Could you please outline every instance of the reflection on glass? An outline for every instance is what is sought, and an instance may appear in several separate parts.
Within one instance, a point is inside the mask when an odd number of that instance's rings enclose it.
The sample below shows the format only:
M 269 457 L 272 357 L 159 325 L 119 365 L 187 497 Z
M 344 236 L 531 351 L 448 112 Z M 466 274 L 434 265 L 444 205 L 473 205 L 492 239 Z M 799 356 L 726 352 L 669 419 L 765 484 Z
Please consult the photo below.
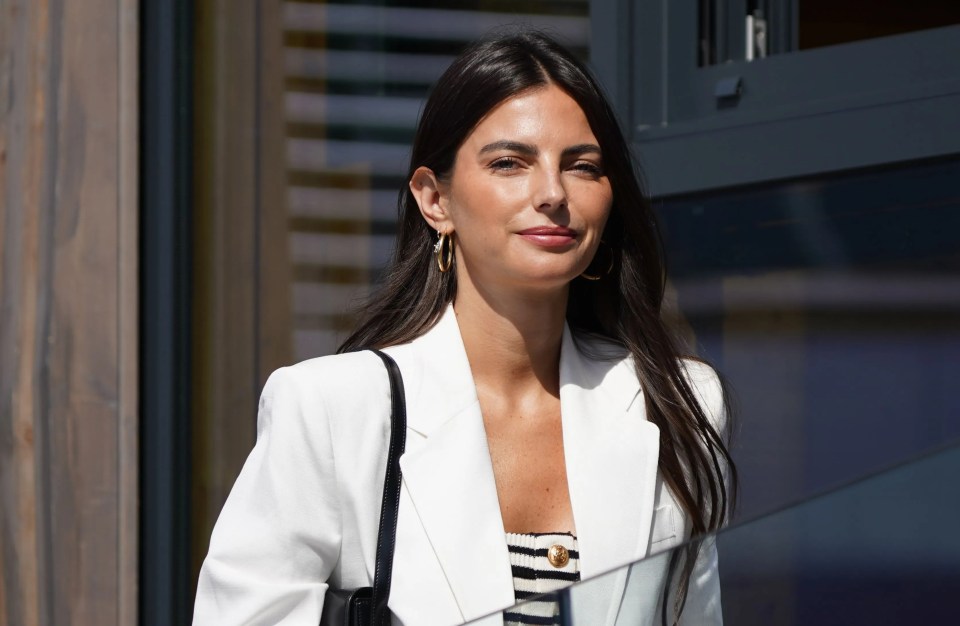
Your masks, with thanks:
M 724 613 L 730 624 L 943 624 L 955 621 L 955 603 L 960 587 L 960 537 L 955 530 L 960 508 L 960 491 L 949 485 L 949 478 L 960 473 L 960 448 L 954 448 L 796 507 L 722 533 L 719 537 Z
M 727 376 L 741 408 L 734 452 L 742 479 L 741 515 L 753 516 L 930 449 L 960 435 L 960 396 L 954 389 L 960 374 L 960 202 L 955 181 L 960 180 L 960 161 L 953 159 L 666 200 L 660 205 L 671 266 L 672 285 L 699 352 L 711 360 Z
M 789 508 L 724 530 L 703 540 L 704 548 L 715 545 L 719 556 L 723 623 L 739 626 L 759 626 L 948 624 L 956 622 L 956 599 L 960 593 L 960 535 L 955 530 L 960 514 L 960 491 L 951 483 L 960 473 L 960 446 L 954 446 Z M 575 625 L 615 624 L 623 626 L 673 624 L 669 616 L 664 623 L 663 582 L 671 560 L 683 550 L 682 546 L 581 583 L 549 597 L 562 608 L 555 623 Z M 720 623 L 713 604 L 685 603 L 678 623 L 698 625 Z

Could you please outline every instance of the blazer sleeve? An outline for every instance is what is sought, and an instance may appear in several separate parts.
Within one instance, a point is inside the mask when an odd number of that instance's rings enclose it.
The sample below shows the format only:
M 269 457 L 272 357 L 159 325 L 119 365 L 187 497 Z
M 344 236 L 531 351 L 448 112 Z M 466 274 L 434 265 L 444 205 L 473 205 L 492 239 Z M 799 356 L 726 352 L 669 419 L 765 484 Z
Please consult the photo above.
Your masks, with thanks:
M 259 403 L 257 440 L 224 506 L 213 531 L 208 552 L 200 572 L 193 622 L 195 626 L 269 625 L 318 624 L 329 577 L 339 555 L 342 533 L 335 469 L 328 416 L 317 393 L 307 394 L 289 367 L 274 371 L 266 384 Z

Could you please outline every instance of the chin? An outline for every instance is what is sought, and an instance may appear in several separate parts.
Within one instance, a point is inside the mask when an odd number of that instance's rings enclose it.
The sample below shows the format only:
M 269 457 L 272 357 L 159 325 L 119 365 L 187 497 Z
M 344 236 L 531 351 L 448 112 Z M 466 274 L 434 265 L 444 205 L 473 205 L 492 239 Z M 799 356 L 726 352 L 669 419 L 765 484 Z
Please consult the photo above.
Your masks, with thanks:
M 549 290 L 565 288 L 574 279 L 581 273 L 568 268 L 560 269 L 546 269 L 545 267 L 543 271 L 532 273 L 528 273 L 520 279 L 526 286 L 535 289 L 544 289 Z

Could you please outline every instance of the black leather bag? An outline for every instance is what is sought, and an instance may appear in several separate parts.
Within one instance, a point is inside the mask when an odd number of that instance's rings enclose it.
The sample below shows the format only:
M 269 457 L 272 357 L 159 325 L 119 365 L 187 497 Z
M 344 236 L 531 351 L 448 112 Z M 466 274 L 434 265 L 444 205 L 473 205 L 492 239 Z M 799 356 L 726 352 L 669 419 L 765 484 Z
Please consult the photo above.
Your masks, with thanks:
M 399 459 L 405 448 L 406 420 L 406 407 L 403 383 L 400 371 L 393 359 L 384 353 L 374 349 L 372 351 L 382 359 L 389 375 L 391 394 L 391 432 L 384 483 L 383 498 L 378 535 L 374 582 L 373 586 L 349 590 L 328 589 L 325 595 L 320 626 L 386 626 L 391 622 L 387 605 L 390 588 L 401 484 Z

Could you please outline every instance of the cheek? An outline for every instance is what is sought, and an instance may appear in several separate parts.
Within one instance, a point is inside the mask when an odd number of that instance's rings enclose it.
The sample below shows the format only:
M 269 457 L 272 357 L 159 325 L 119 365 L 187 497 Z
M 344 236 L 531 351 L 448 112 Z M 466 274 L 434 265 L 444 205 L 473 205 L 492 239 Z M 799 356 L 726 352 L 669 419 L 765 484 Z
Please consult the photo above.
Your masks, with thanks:
M 602 192 L 597 195 L 597 204 L 599 213 L 604 224 L 609 217 L 612 210 L 613 198 L 612 188 L 610 186 L 608 181 L 603 187 Z
M 463 229 L 484 226 L 506 226 L 519 213 L 518 208 L 522 206 L 525 192 L 522 181 L 510 181 L 496 180 L 479 176 L 465 177 L 450 193 L 449 212 L 456 228 Z
M 602 218 L 604 227 L 609 218 L 612 212 L 612 198 L 610 198 L 605 204 L 602 208 Z
M 609 217 L 612 207 L 612 194 L 605 190 L 598 193 L 595 188 L 584 191 L 579 200 L 578 205 L 580 208 L 583 219 L 591 224 L 601 230 Z

